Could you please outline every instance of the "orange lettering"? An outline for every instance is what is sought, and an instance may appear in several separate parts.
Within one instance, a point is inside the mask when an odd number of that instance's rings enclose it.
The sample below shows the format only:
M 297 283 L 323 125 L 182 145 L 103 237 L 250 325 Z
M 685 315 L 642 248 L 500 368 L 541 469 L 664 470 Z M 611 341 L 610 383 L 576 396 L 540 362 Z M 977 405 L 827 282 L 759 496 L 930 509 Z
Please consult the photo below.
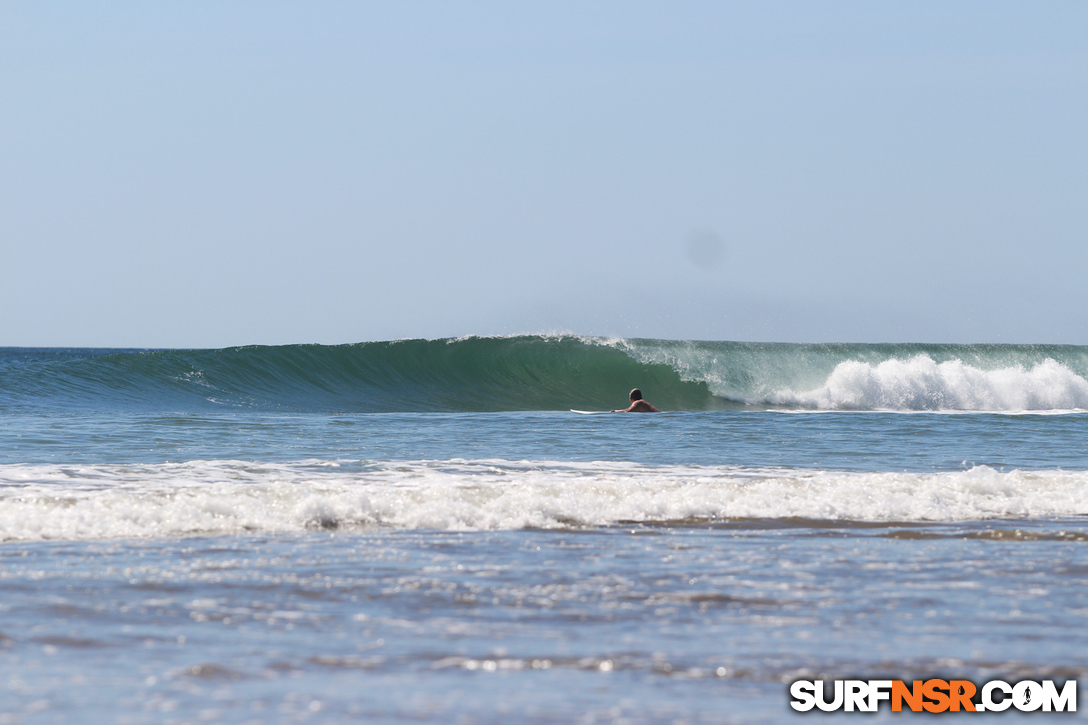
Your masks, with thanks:
M 953 680 L 949 682 L 950 702 L 950 710 L 954 712 L 958 712 L 962 703 L 963 710 L 971 712 L 977 710 L 971 700 L 976 691 L 976 687 L 972 682 L 964 680 Z
M 901 712 L 903 701 L 906 700 L 907 704 L 911 711 L 915 712 L 919 712 L 923 709 L 922 686 L 922 681 L 915 680 L 912 684 L 912 689 L 908 689 L 903 681 L 899 680 L 895 680 L 892 684 L 891 699 L 891 709 L 895 712 Z
M 949 691 L 949 686 L 948 682 L 940 679 L 930 679 L 925 682 L 922 689 L 922 694 L 932 702 L 924 702 L 924 709 L 929 712 L 938 713 L 946 711 L 949 707 L 949 696 L 942 691 Z

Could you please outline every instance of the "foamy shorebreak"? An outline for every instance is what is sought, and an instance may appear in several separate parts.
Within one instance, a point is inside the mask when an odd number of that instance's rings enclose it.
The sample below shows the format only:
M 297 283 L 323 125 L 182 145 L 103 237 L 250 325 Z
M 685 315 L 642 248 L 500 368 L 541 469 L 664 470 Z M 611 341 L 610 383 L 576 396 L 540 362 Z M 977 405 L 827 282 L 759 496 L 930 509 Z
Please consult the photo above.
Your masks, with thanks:
M 1088 515 L 1088 473 L 1081 471 L 998 471 L 983 465 L 962 471 L 933 473 L 752 470 L 718 466 L 646 466 L 618 462 L 476 461 L 418 461 L 257 464 L 238 461 L 198 461 L 176 464 L 104 466 L 0 466 L 0 530 L 7 541 L 108 539 L 113 538 L 296 533 L 314 529 L 363 530 L 374 527 L 465 531 L 503 529 L 564 529 L 637 523 L 659 525 L 753 519 L 800 519 L 871 522 L 952 522 L 1014 517 L 1070 517 Z

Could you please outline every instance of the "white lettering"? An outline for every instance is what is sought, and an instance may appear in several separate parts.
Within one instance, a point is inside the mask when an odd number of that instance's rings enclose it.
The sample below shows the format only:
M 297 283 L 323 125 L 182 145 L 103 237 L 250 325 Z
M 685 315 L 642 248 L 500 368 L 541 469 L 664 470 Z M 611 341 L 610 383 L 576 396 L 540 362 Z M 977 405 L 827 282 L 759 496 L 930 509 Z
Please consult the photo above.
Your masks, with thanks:
M 1043 688 L 1039 683 L 1028 680 L 1017 682 L 1013 689 L 1013 703 L 1017 709 L 1023 712 L 1028 712 L 1038 710 L 1042 705 Z
M 802 712 L 806 712 L 812 709 L 816 703 L 815 692 L 816 688 L 814 683 L 811 681 L 800 680 L 793 683 L 790 688 L 790 692 L 793 699 L 790 704 L 793 709 Z
M 1012 705 L 1012 698 L 1013 688 L 1006 682 L 998 680 L 988 682 L 982 689 L 981 694 L 982 705 L 985 711 L 996 711 L 998 712 L 1006 710 Z M 999 702 L 995 702 L 992 697 L 993 690 L 999 690 L 1004 694 L 1003 699 Z
M 1077 706 L 1077 681 L 1072 679 L 1066 681 L 1060 694 L 1052 680 L 1046 680 L 1042 681 L 1043 697 L 1043 710 L 1047 712 L 1054 711 L 1076 712 Z
M 890 700 L 890 692 L 892 685 L 892 680 L 870 680 L 869 683 L 868 712 L 876 712 L 879 708 L 879 702 L 882 700 Z
M 821 710 L 827 712 L 835 711 L 842 706 L 844 697 L 843 688 L 843 681 L 839 680 L 834 680 L 834 700 L 830 703 L 826 702 L 824 694 L 824 687 L 826 683 L 821 679 L 816 682 L 816 706 Z
M 856 709 L 862 712 L 870 711 L 867 702 L 869 694 L 869 686 L 865 680 L 847 680 L 845 684 L 845 712 L 852 712 Z

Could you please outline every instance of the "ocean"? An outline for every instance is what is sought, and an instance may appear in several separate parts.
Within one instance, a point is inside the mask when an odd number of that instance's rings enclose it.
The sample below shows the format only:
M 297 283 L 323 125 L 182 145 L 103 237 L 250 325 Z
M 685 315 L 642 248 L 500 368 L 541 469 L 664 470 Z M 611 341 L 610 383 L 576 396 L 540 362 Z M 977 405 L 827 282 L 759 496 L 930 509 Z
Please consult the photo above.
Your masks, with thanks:
M 208 350 L 0 349 L 0 723 L 749 723 L 806 718 L 789 707 L 792 681 L 850 679 L 1085 680 L 1088 660 L 1088 346 L 871 344 L 771 344 L 529 335 Z M 570 411 L 621 408 L 636 385 L 664 413 L 579 415 Z M 972 714 L 971 722 L 1037 720 L 1046 713 Z M 833 719 L 902 718 L 885 704 L 876 715 L 829 714 Z

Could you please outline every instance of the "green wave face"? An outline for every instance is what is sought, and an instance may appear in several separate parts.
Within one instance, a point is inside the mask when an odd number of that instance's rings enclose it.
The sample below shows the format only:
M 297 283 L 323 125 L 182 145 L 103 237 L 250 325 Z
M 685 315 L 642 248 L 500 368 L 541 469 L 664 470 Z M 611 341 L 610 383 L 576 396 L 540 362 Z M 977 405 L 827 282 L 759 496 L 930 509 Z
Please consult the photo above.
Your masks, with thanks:
M 585 338 L 563 335 L 391 341 L 332 346 L 312 345 L 260 346 L 213 350 L 109 351 L 97 350 L 0 350 L 0 408 L 197 411 L 236 408 L 277 411 L 374 412 L 563 410 L 570 409 L 602 410 L 625 407 L 630 388 L 641 387 L 647 399 L 661 409 L 693 411 L 758 407 L 840 410 L 1045 410 L 1088 409 L 1088 348 L 1075 346 L 786 344 Z
M 626 407 L 628 391 L 637 385 L 654 392 L 669 409 L 702 410 L 729 404 L 712 396 L 706 383 L 683 380 L 669 364 L 637 361 L 618 347 L 569 336 L 557 337 L 523 336 L 519 337 L 376 342 L 334 346 L 298 345 L 187 351 L 70 351 L 62 356 L 48 351 L 6 351 L 6 362 L 0 362 L 0 406 L 161 410 L 196 410 L 236 408 L 290 411 L 361 412 L 487 411 L 595 409 Z

